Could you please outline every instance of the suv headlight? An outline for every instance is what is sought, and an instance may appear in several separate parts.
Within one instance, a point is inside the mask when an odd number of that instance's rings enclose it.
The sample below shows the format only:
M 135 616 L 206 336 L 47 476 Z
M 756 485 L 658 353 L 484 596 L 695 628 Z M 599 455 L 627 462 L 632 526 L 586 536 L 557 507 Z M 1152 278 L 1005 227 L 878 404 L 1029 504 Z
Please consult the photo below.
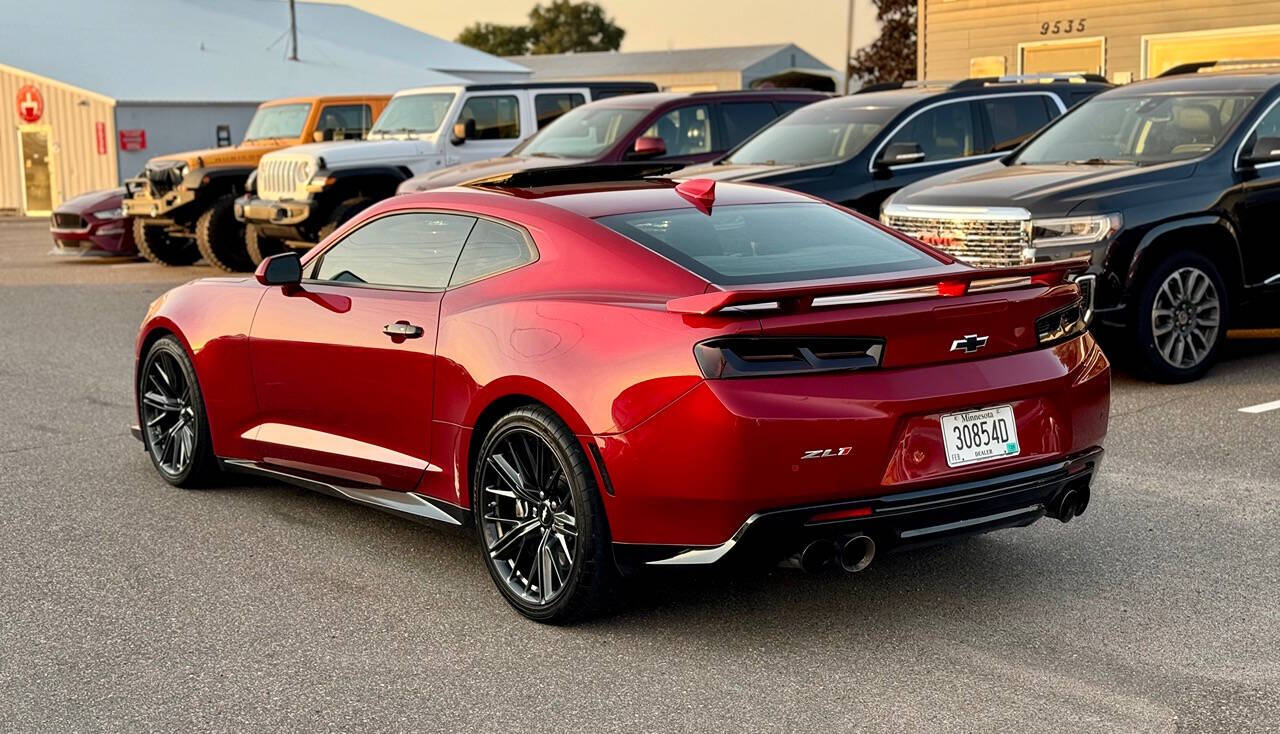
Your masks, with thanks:
M 1119 213 L 1047 219 L 1032 219 L 1031 224 L 1031 247 L 1054 247 L 1097 243 L 1118 232 L 1122 225 L 1122 218 Z

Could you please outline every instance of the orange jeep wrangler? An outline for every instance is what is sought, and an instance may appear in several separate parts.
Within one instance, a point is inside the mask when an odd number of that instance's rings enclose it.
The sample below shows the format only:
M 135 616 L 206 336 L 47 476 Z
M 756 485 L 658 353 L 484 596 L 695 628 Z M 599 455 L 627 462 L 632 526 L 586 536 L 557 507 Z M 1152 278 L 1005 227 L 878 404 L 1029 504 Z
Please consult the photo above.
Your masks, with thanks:
M 133 218 L 135 241 L 140 252 L 151 261 L 165 265 L 188 265 L 203 257 L 213 265 L 227 271 L 253 270 L 253 263 L 246 250 L 243 225 L 234 218 L 234 199 L 244 191 L 247 177 L 256 169 L 259 159 L 267 153 L 301 143 L 363 138 L 391 96 L 387 95 L 357 95 L 292 98 L 265 102 L 257 109 L 239 146 L 207 149 L 159 156 L 148 161 L 140 176 L 126 180 L 124 212 Z

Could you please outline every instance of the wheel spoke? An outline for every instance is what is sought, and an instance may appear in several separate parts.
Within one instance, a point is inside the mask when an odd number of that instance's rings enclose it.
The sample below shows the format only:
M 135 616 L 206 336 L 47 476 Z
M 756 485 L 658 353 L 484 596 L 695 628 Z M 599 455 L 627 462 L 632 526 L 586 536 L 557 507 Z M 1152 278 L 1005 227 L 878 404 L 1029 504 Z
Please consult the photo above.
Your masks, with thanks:
M 154 392 L 149 392 L 144 394 L 143 399 L 143 404 L 154 409 L 167 412 L 176 412 L 182 407 L 180 404 L 168 397 Z
M 490 557 L 496 559 L 505 554 L 518 541 L 540 526 L 537 519 L 525 521 L 521 524 L 514 527 L 498 538 L 489 548 Z
M 496 453 L 489 457 L 489 462 L 495 469 L 498 475 L 519 498 L 529 502 L 538 503 L 539 499 L 525 485 L 521 473 L 502 455 Z

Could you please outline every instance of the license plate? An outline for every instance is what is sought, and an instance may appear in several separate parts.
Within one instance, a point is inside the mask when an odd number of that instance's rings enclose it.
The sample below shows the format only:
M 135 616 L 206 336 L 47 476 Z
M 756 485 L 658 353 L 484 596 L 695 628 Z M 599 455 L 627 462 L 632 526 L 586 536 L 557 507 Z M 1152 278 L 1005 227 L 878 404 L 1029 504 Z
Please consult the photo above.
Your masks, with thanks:
M 968 465 L 1018 455 L 1020 450 L 1012 406 L 1004 405 L 984 409 L 944 415 L 940 418 L 948 466 L 953 467 Z

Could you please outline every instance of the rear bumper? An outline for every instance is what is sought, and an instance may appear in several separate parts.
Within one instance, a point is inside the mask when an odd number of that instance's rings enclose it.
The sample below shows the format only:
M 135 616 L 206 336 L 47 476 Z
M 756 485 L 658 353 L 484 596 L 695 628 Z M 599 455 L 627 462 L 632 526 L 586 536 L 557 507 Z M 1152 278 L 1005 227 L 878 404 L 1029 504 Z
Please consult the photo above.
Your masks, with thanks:
M 812 541 L 855 534 L 872 536 L 878 548 L 897 548 L 930 543 L 945 538 L 1031 524 L 1046 515 L 1055 516 L 1059 501 L 1069 490 L 1088 498 L 1089 488 L 1102 462 L 1103 449 L 1095 447 L 1060 461 L 1035 468 L 975 481 L 881 496 L 870 500 L 805 505 L 756 513 L 747 519 L 728 541 L 711 547 L 683 547 L 666 545 L 614 544 L 619 565 L 707 565 L 738 557 L 783 557 Z

